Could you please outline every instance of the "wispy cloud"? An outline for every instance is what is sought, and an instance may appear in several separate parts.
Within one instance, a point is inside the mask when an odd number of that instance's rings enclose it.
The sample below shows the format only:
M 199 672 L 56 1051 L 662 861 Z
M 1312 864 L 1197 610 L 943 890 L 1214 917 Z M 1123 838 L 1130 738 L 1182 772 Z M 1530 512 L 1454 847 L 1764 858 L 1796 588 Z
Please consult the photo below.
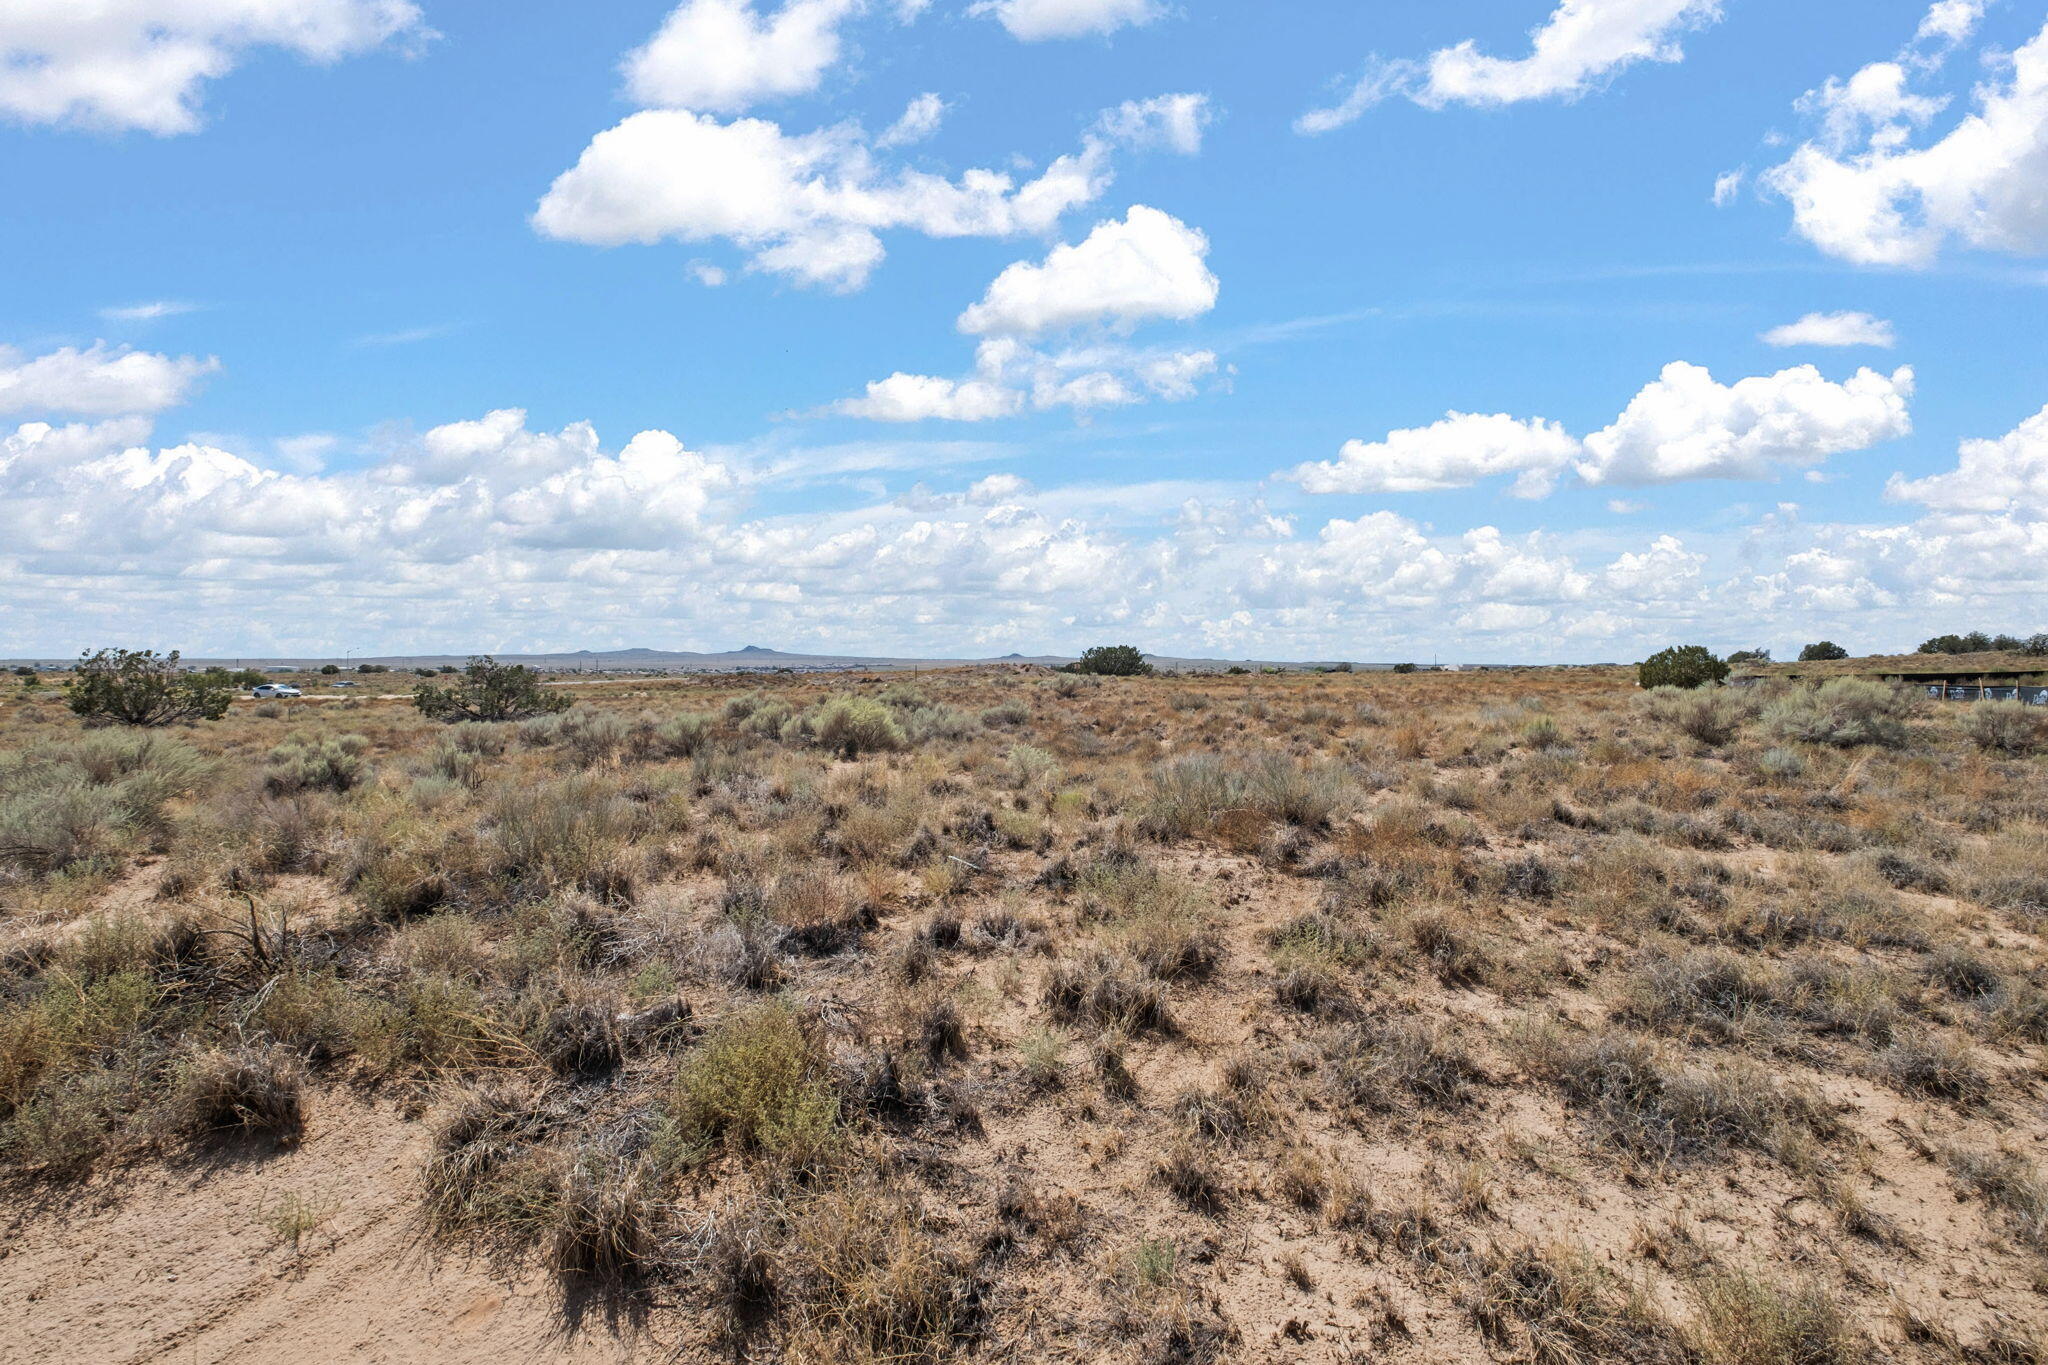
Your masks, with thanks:
M 355 338 L 355 344 L 361 346 L 399 346 L 415 344 L 444 337 L 461 330 L 463 324 L 434 324 L 379 333 L 366 334 Z
M 732 461 L 748 472 L 747 481 L 763 486 L 802 488 L 837 482 L 860 475 L 972 465 L 1019 457 L 1024 453 L 1020 447 L 1008 443 L 984 441 L 933 441 L 925 442 L 852 442 L 821 446 L 775 449 L 763 441 L 744 446 L 715 447 L 708 453 Z
M 105 307 L 99 310 L 99 314 L 104 320 L 115 321 L 144 322 L 199 311 L 203 305 L 189 302 L 166 300 L 157 300 L 126 305 Z

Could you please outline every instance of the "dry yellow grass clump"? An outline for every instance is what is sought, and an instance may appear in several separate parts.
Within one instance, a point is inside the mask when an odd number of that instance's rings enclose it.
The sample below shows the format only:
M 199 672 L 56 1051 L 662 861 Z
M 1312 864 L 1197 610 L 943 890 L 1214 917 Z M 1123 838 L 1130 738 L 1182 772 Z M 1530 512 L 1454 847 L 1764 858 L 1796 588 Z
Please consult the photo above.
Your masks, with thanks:
M 2048 1183 L 2041 1173 L 2048 1024 L 2048 771 L 2029 720 L 1909 701 L 1878 688 L 1644 696 L 1618 671 L 1082 679 L 968 669 L 923 675 L 632 680 L 577 687 L 574 708 L 526 722 L 437 724 L 396 698 L 236 708 L 224 722 L 158 731 L 84 730 L 49 692 L 0 710 L 0 1171 L 9 1189 L 0 1329 L 13 1359 L 556 1359 L 1697 1362 L 1701 1365 L 2040 1361 L 2048 1349 Z

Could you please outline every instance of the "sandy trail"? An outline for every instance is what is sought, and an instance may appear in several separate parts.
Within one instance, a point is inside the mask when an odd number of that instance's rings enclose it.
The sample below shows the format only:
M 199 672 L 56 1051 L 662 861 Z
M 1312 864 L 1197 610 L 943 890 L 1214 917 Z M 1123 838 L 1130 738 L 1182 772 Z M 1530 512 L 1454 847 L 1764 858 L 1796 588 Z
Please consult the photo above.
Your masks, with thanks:
M 556 1361 L 595 1364 L 667 1356 L 644 1337 L 591 1316 L 572 1330 L 551 1277 L 529 1270 L 500 1273 L 485 1262 L 442 1254 L 421 1242 L 412 1214 L 425 1125 L 407 1123 L 389 1108 L 329 1090 L 310 1098 L 307 1138 L 292 1150 L 218 1154 L 196 1164 L 117 1171 L 10 1211 L 0 1232 L 0 1362 L 204 1363 Z M 272 1228 L 280 1207 L 300 1199 L 322 1215 L 296 1250 Z

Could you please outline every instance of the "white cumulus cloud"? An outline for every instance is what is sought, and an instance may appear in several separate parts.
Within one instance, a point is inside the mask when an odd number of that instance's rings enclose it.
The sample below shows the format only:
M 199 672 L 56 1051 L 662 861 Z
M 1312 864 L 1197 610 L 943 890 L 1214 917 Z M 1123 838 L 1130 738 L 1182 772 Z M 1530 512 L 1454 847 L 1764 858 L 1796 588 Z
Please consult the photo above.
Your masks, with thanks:
M 980 167 L 952 177 L 890 163 L 877 152 L 935 126 L 944 104 L 935 96 L 920 96 L 880 141 L 848 122 L 797 135 L 761 117 L 729 120 L 689 109 L 651 109 L 636 113 L 594 137 L 575 165 L 557 177 L 536 207 L 531 223 L 542 236 L 598 246 L 727 240 L 748 253 L 751 268 L 846 292 L 862 287 L 885 254 L 881 233 L 899 229 L 938 238 L 1048 234 L 1073 209 L 1099 199 L 1113 180 L 1112 158 L 1119 145 L 1193 151 L 1207 116 L 1203 96 L 1171 95 L 1107 111 L 1074 152 L 1056 158 L 1028 180 Z
M 595 137 L 574 167 L 559 176 L 535 209 L 534 227 L 547 237 L 595 245 L 728 239 L 751 253 L 755 268 L 837 288 L 859 288 L 885 254 L 878 232 L 897 227 L 936 237 L 1001 236 L 1047 231 L 1070 209 L 1097 197 L 1108 184 L 1107 147 L 1097 141 L 1053 163 L 1026 184 L 994 171 L 972 170 L 956 180 L 920 171 L 882 169 L 855 130 L 844 126 L 791 137 L 773 122 L 749 118 L 728 123 L 687 110 L 652 110 L 635 114 Z
M 1935 0 L 1921 22 L 1915 34 L 1915 43 L 1934 43 L 1941 50 L 1951 49 L 1969 39 L 1982 19 L 1985 11 L 1985 0 Z
M 1791 204 L 1794 229 L 1827 254 L 1864 265 L 1926 266 L 1951 242 L 1980 249 L 2028 255 L 2048 250 L 2048 24 L 2009 57 L 2005 78 L 1986 81 L 1973 90 L 1974 109 L 1934 140 L 1915 146 L 1916 136 L 1947 106 L 1948 95 L 1914 93 L 1910 84 L 1927 65 L 1906 59 L 1868 65 L 1846 81 L 1832 81 L 1801 99 L 1799 107 L 1819 120 L 1816 134 L 1763 176 L 1762 185 Z M 1968 26 L 1957 20 L 1935 30 L 1967 34 Z
M 1760 339 L 1772 346 L 1782 348 L 1800 346 L 1839 347 L 1869 346 L 1891 349 L 1897 342 L 1892 323 L 1863 312 L 1843 311 L 1828 313 L 1808 313 L 1792 323 L 1784 324 L 1764 332 Z
M 2043 409 L 2000 438 L 1963 441 L 1956 469 L 1912 481 L 1895 474 L 1887 484 L 1887 496 L 1895 500 L 1913 501 L 1943 512 L 2022 513 L 2048 518 L 2048 408 Z
M 1310 493 L 1432 492 L 1467 487 L 1484 479 L 1506 474 L 1517 474 L 1513 492 L 1520 497 L 1543 497 L 1551 491 L 1559 474 L 1580 451 L 1580 443 L 1554 421 L 1454 412 L 1428 427 L 1393 430 L 1380 441 L 1347 441 L 1336 460 L 1303 464 L 1289 475 Z
M 931 137 L 940 127 L 947 109 L 945 101 L 936 93 L 926 92 L 915 97 L 908 103 L 902 115 L 876 139 L 875 145 L 879 148 L 888 148 L 916 143 Z
M 1585 438 L 1585 457 L 1574 464 L 1581 479 L 1591 485 L 1639 485 L 1695 479 L 1755 479 L 1769 477 L 1781 467 L 1810 467 L 1831 457 L 1911 433 L 1907 401 L 1913 390 L 1913 370 L 1904 366 L 1888 376 L 1865 368 L 1840 384 L 1828 381 L 1810 364 L 1721 386 L 1704 367 L 1675 361 L 1637 395 L 1613 424 Z
M 1430 55 L 1427 83 L 1418 96 L 1424 104 L 1498 104 L 1582 94 L 1599 78 L 1639 61 L 1674 62 L 1681 60 L 1680 33 L 1720 18 L 1719 0 L 1562 0 L 1555 11 L 1531 34 L 1532 50 L 1526 58 L 1504 59 L 1481 54 L 1471 39 Z
M 1108 34 L 1124 27 L 1150 24 L 1165 12 L 1160 0 L 980 0 L 970 8 L 970 13 L 995 17 L 1012 37 L 1027 42 Z
M 842 415 L 884 422 L 904 423 L 934 419 L 973 422 L 1014 415 L 1021 408 L 1024 396 L 1015 390 L 982 380 L 961 381 L 899 372 L 867 385 L 865 396 L 836 403 L 832 410 Z
M 1097 130 L 1116 144 L 1143 149 L 1163 149 L 1190 156 L 1200 153 L 1203 135 L 1212 119 L 1208 98 L 1202 94 L 1182 93 L 1125 101 L 1115 109 L 1105 111 L 1097 123 Z
M 959 329 L 970 334 L 1028 336 L 1085 325 L 1100 324 L 1125 328 L 1152 319 L 1189 320 L 1211 310 L 1217 301 L 1220 284 L 1207 265 L 1208 240 L 1200 231 L 1159 210 L 1135 204 L 1122 219 L 1099 223 L 1082 243 L 1056 245 L 1040 263 L 1018 262 L 1006 268 L 990 285 L 984 298 L 959 316 Z
M 31 359 L 10 348 L 0 345 L 0 413 L 35 412 L 90 416 L 156 413 L 184 402 L 200 378 L 219 369 L 218 360 L 135 351 L 95 342 L 90 348 L 65 347 Z
M 933 419 L 972 422 L 1062 408 L 1085 414 L 1098 409 L 1131 405 L 1148 398 L 1180 402 L 1194 397 L 1219 366 L 1213 350 L 1153 351 L 1112 343 L 1045 351 L 1005 336 L 981 342 L 974 377 L 964 380 L 900 373 L 869 384 L 861 397 L 842 400 L 825 409 L 829 413 L 886 422 L 907 422 Z
M 1604 78 L 1640 61 L 1673 63 L 1683 59 L 1682 34 L 1721 18 L 1720 0 L 1561 0 L 1545 21 L 1532 30 L 1529 55 L 1507 59 L 1482 53 L 1469 39 L 1418 60 L 1374 61 L 1338 104 L 1306 113 L 1294 125 L 1302 134 L 1326 133 L 1354 121 L 1375 104 L 1392 95 L 1403 95 L 1426 108 L 1440 108 L 1453 104 L 1496 106 L 1546 98 L 1577 98 Z
M 804 94 L 817 88 L 825 72 L 840 59 L 840 23 L 862 8 L 862 0 L 788 0 L 771 14 L 762 14 L 750 0 L 686 0 L 669 15 L 653 38 L 626 58 L 623 66 L 628 94 L 642 106 L 736 112 L 764 100 Z
M 1511 494 L 1524 498 L 1545 498 L 1568 470 L 1584 485 L 1639 485 L 1699 479 L 1764 479 L 1786 468 L 1810 468 L 1830 457 L 1909 434 L 1913 371 L 1905 366 L 1888 376 L 1864 368 L 1841 384 L 1827 380 L 1810 364 L 1721 386 L 1704 367 L 1674 361 L 1636 395 L 1615 422 L 1581 440 L 1554 421 L 1454 412 L 1429 427 L 1395 430 L 1379 441 L 1347 441 L 1334 461 L 1304 463 L 1285 475 L 1311 493 L 1421 493 L 1470 487 L 1486 479 L 1514 475 Z
M 0 8 L 0 114 L 31 124 L 62 124 L 108 131 L 136 130 L 164 136 L 195 132 L 202 124 L 200 105 L 205 82 L 229 74 L 252 48 L 279 48 L 313 62 L 330 63 L 401 38 L 421 42 L 432 36 L 412 0 L 7 0 Z

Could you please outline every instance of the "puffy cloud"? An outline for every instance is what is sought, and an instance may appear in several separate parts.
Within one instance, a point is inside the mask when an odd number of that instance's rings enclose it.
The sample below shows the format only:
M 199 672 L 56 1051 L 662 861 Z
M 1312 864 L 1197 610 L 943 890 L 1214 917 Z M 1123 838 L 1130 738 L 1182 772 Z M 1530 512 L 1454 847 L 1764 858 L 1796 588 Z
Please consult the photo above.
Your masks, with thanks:
M 1471 39 L 1437 51 L 1422 60 L 1374 61 L 1338 105 L 1308 112 L 1295 122 L 1297 131 L 1315 135 L 1347 125 L 1380 101 L 1398 93 L 1429 109 L 1453 104 L 1496 106 L 1538 99 L 1579 97 L 1608 75 L 1642 61 L 1670 63 L 1682 60 L 1681 34 L 1721 18 L 1720 0 L 1560 0 L 1554 12 L 1531 33 L 1531 52 L 1523 58 L 1507 59 L 1482 54 Z
M 2043 409 L 2000 438 L 1967 440 L 1961 444 L 1955 470 L 1911 481 L 1896 473 L 1886 485 L 1888 498 L 1916 502 L 1942 512 L 2019 513 L 2048 517 L 2048 408 Z
M 809 93 L 840 56 L 839 25 L 862 7 L 862 0 L 786 0 L 771 17 L 760 14 L 751 0 L 685 0 L 667 18 L 654 37 L 627 57 L 623 65 L 629 95 L 641 105 L 734 112 L 760 101 Z
M 1505 474 L 1518 474 L 1513 490 L 1518 497 L 1543 497 L 1551 491 L 1560 472 L 1580 453 L 1580 442 L 1554 421 L 1454 412 L 1428 427 L 1394 430 L 1378 442 L 1351 440 L 1342 447 L 1337 460 L 1302 464 L 1289 475 L 1311 493 L 1431 492 L 1466 487 L 1487 478 Z
M 1799 108 L 1819 118 L 1819 132 L 1763 177 L 1764 186 L 1790 202 L 1795 229 L 1826 254 L 1862 264 L 1925 266 L 1952 240 L 1979 249 L 2028 254 L 2048 249 L 2048 54 L 2048 24 L 2033 39 L 2011 54 L 2008 79 L 1983 83 L 1974 92 L 1976 109 L 1927 146 L 1913 146 L 1914 135 L 1948 103 L 1946 97 L 1914 94 L 1909 88 L 1911 57 L 1868 65 L 1845 82 L 1832 81 L 1801 99 Z M 1968 33 L 1968 25 L 1931 14 L 1935 33 Z
M 868 384 L 864 398 L 843 400 L 831 409 L 842 415 L 886 422 L 912 422 L 933 419 L 973 422 L 1014 415 L 1022 407 L 1023 395 L 1012 389 L 982 380 L 959 381 L 900 372 Z
M 66 347 L 29 360 L 11 348 L 0 346 L 0 413 L 40 412 L 96 416 L 153 413 L 182 404 L 201 377 L 219 370 L 216 358 L 178 357 L 111 347 L 97 341 L 89 348 Z
M 1536 606 L 1501 603 L 1487 603 L 1459 615 L 1454 623 L 1462 629 L 1485 633 L 1492 633 L 1529 630 L 1548 623 L 1555 615 L 1550 609 Z
M 1678 34 L 1721 17 L 1718 0 L 1562 0 L 1549 19 L 1532 33 L 1532 53 L 1524 58 L 1510 60 L 1481 55 L 1471 39 L 1433 54 L 1428 61 L 1428 82 L 1417 98 L 1428 106 L 1456 103 L 1486 105 L 1582 94 L 1599 78 L 1640 61 L 1675 62 L 1683 59 Z
M 1127 26 L 1141 26 L 1154 21 L 1165 12 L 1158 0 L 978 0 L 969 13 L 994 16 L 1013 38 L 1028 42 L 1106 34 Z
M 1197 392 L 1200 381 L 1215 373 L 1218 367 L 1218 358 L 1212 350 L 1176 352 L 1140 359 L 1135 366 L 1137 375 L 1147 388 L 1162 398 L 1177 400 L 1192 397 Z
M 1710 198 L 1715 207 L 1725 207 L 1734 202 L 1739 194 L 1747 173 L 1746 168 L 1739 168 L 1717 176 L 1714 182 Z
M 1514 497 L 1547 497 L 1568 468 L 1586 485 L 1659 483 L 1704 478 L 1770 478 L 1781 467 L 1804 467 L 1911 432 L 1907 403 L 1914 373 L 1904 366 L 1888 377 L 1865 368 L 1839 385 L 1825 379 L 1810 364 L 1721 386 L 1704 367 L 1675 361 L 1639 392 L 1613 424 L 1581 440 L 1550 420 L 1454 412 L 1429 427 L 1395 430 L 1379 441 L 1350 440 L 1335 460 L 1301 464 L 1286 475 L 1310 493 L 1417 493 L 1465 488 L 1489 478 L 1515 474 Z
M 1933 43 L 1941 52 L 1952 49 L 1970 38 L 1985 13 L 1985 0 L 1935 0 L 1919 25 L 1914 40 L 1916 44 Z
M 722 118 L 765 98 L 810 92 L 839 57 L 839 25 L 869 7 L 869 0 L 783 0 L 771 16 L 756 7 L 759 0 L 683 0 L 652 39 L 625 59 L 626 93 L 644 108 L 598 134 L 538 202 L 530 222 L 545 237 L 600 246 L 727 240 L 748 253 L 751 269 L 846 292 L 862 287 L 886 254 L 880 233 L 897 228 L 936 237 L 1048 234 L 1074 208 L 1098 199 L 1112 181 L 1111 158 L 1118 146 L 1196 151 L 1207 114 L 1203 96 L 1171 94 L 1105 111 L 1074 154 L 1060 156 L 1023 183 L 1004 172 L 971 168 L 956 179 L 889 163 L 876 154 L 919 141 L 938 129 L 946 104 L 933 92 L 916 96 L 895 123 L 873 138 L 851 121 L 795 135 L 765 118 Z M 898 1 L 897 20 L 912 22 L 926 6 Z
M 543 236 L 594 245 L 729 240 L 751 253 L 753 268 L 839 289 L 860 288 L 885 254 L 879 232 L 899 228 L 934 237 L 1007 236 L 1049 232 L 1073 208 L 1097 199 L 1111 182 L 1110 144 L 1096 135 L 1086 138 L 1079 153 L 1059 157 L 1027 183 L 993 170 L 971 169 L 957 179 L 880 164 L 857 128 L 845 125 L 793 136 L 771 121 L 749 118 L 723 122 L 708 114 L 666 109 L 637 112 L 594 138 L 573 167 L 558 177 L 537 206 L 532 223 Z
M 1207 95 L 1180 92 L 1139 101 L 1126 101 L 1114 109 L 1105 111 L 1097 122 L 1097 130 L 1114 143 L 1141 149 L 1163 149 L 1190 156 L 1200 153 L 1203 135 L 1212 118 Z
M 233 653 L 328 651 L 343 637 L 382 649 L 593 647 L 660 641 L 704 645 L 745 635 L 792 647 L 965 654 L 1063 646 L 1113 628 L 1161 649 L 1311 658 L 1354 653 L 1344 642 L 1371 637 L 1381 659 L 1465 648 L 1490 659 L 1631 658 L 1678 637 L 1733 648 L 1766 612 L 1784 637 L 1911 643 L 1934 610 L 2031 627 L 2048 530 L 2048 411 L 1999 440 L 1966 444 L 1954 473 L 1894 485 L 1895 496 L 1925 502 L 1929 514 L 1897 525 L 1804 526 L 1789 507 L 1740 536 L 1508 534 L 1493 526 L 1442 530 L 1386 511 L 1294 529 L 1240 484 L 1037 488 L 1008 473 L 964 480 L 953 490 L 751 516 L 749 493 L 813 476 L 816 460 L 793 456 L 781 467 L 695 453 L 670 432 L 645 432 L 615 450 L 587 423 L 537 430 L 515 409 L 433 427 L 367 469 L 291 474 L 207 439 L 152 445 L 146 418 L 64 426 L 31 422 L 0 438 L 0 596 L 17 648 L 60 651 L 115 640 Z M 924 473 L 954 458 L 1001 458 L 998 446 L 964 457 L 937 443 L 875 453 L 862 469 Z
M 1913 370 L 1904 366 L 1888 376 L 1864 368 L 1842 383 L 1829 382 L 1810 364 L 1721 386 L 1704 367 L 1676 361 L 1664 368 L 1658 380 L 1643 388 L 1614 423 L 1584 439 L 1586 455 L 1574 467 L 1586 484 L 1644 484 L 1706 478 L 1765 478 L 1781 466 L 1804 467 L 1911 432 L 1907 403 L 1913 388 Z
M 199 106 L 204 82 L 230 73 L 249 49 L 276 46 L 313 62 L 330 63 L 401 38 L 421 42 L 432 36 L 412 0 L 145 0 L 10 0 L 0 8 L 0 113 L 29 124 L 65 124 L 103 130 L 138 130 L 164 136 L 194 132 L 201 126 Z
M 1841 347 L 1864 346 L 1891 348 L 1897 343 L 1892 323 L 1866 313 L 1865 312 L 1808 313 L 1793 323 L 1780 325 L 1761 334 L 1761 341 L 1779 348 L 1799 346 Z
M 432 429 L 399 458 L 367 471 L 323 476 L 278 473 L 218 447 L 195 442 L 154 451 L 141 444 L 148 427 L 133 420 L 90 427 L 27 424 L 0 448 L 0 541 L 12 535 L 20 545 L 117 551 L 164 570 L 184 556 L 331 562 L 367 552 L 415 563 L 444 564 L 511 546 L 541 549 L 659 548 L 693 532 L 715 493 L 735 483 L 731 469 L 686 449 L 666 431 L 642 432 L 615 455 L 604 453 L 588 423 L 549 433 L 527 431 L 523 411 L 507 410 Z
M 1624 601 L 1651 599 L 1670 595 L 1674 588 L 1701 579 L 1707 556 L 1689 551 L 1678 537 L 1669 534 L 1660 536 L 1645 552 L 1623 552 L 1603 570 L 1598 579 L 1599 586 Z
M 900 372 L 867 385 L 864 396 L 838 401 L 825 412 L 894 423 L 931 419 L 977 421 L 1063 407 L 1083 412 L 1141 402 L 1148 396 L 1173 401 L 1190 399 L 1219 367 L 1218 356 L 1211 350 L 1147 350 L 1101 335 L 1131 329 L 1147 319 L 1190 319 L 1213 307 L 1219 285 L 1204 263 L 1208 244 L 1202 234 L 1159 211 L 1135 205 L 1122 220 L 1099 224 L 1081 244 L 1056 246 L 1041 263 L 1018 262 L 1005 269 L 958 321 L 962 332 L 984 335 L 976 350 L 976 377 L 962 380 Z M 1097 328 L 1096 339 L 1050 350 L 1028 342 L 1042 333 Z
M 1837 152 L 1851 148 L 1864 138 L 1894 146 L 1905 139 L 1910 128 L 1924 125 L 1948 105 L 1947 97 L 1913 94 L 1905 66 L 1897 62 L 1876 62 L 1861 69 L 1845 82 L 1830 78 L 1820 89 L 1808 92 L 1795 102 L 1796 110 L 1818 119 L 1821 139 L 1826 147 Z
M 1041 263 L 1016 262 L 1000 273 L 983 298 L 960 315 L 959 329 L 970 334 L 1027 336 L 1084 325 L 1101 324 L 1127 328 L 1150 319 L 1190 320 L 1214 308 L 1220 284 L 1207 265 L 1208 240 L 1201 232 L 1156 209 L 1137 204 L 1122 219 L 1100 223 L 1081 243 L 1056 245 Z
M 1151 397 L 1173 402 L 1193 398 L 1219 365 L 1212 351 L 1149 352 L 1120 346 L 1094 346 L 1047 353 L 1005 338 L 983 342 L 977 353 L 977 377 L 965 380 L 899 373 L 869 384 L 863 397 L 842 400 L 825 409 L 829 413 L 886 422 L 907 422 L 934 419 L 973 422 L 1016 415 L 1027 408 L 1042 411 L 1065 407 L 1081 412 L 1133 404 Z
M 916 143 L 925 140 L 937 132 L 947 110 L 946 102 L 936 93 L 927 92 L 914 97 L 907 105 L 902 115 L 875 140 L 877 148 L 888 148 Z

